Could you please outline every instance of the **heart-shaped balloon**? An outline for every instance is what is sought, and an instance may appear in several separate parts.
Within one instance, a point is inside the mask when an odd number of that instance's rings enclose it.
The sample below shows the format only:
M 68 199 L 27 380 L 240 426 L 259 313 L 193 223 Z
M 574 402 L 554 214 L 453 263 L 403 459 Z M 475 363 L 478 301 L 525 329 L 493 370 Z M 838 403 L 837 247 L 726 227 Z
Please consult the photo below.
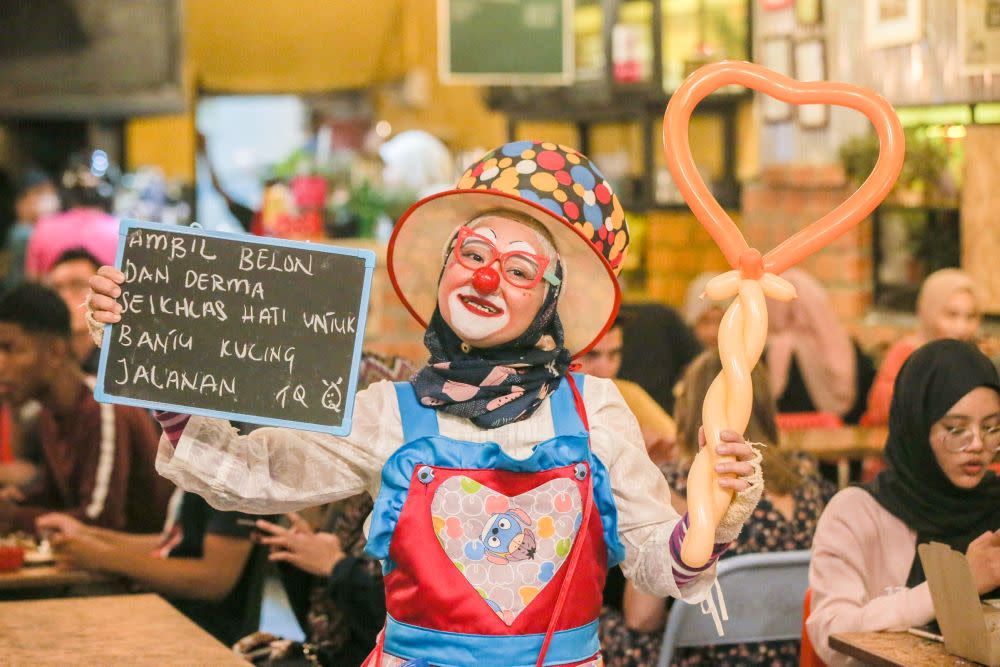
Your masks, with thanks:
M 891 106 L 884 98 L 870 90 L 847 83 L 826 81 L 801 82 L 755 64 L 741 61 L 723 61 L 700 68 L 686 79 L 672 96 L 665 112 L 663 134 L 666 162 L 676 184 L 694 214 L 716 242 L 733 269 L 741 269 L 750 277 L 758 277 L 762 271 L 778 274 L 825 246 L 867 217 L 890 191 L 902 167 L 905 145 L 902 126 Z M 799 231 L 763 256 L 750 247 L 742 234 L 710 192 L 696 169 L 689 145 L 688 128 L 691 114 L 699 102 L 718 89 L 733 84 L 744 86 L 791 104 L 828 104 L 855 109 L 868 117 L 878 133 L 880 148 L 879 157 L 871 174 L 854 194 L 826 215 Z

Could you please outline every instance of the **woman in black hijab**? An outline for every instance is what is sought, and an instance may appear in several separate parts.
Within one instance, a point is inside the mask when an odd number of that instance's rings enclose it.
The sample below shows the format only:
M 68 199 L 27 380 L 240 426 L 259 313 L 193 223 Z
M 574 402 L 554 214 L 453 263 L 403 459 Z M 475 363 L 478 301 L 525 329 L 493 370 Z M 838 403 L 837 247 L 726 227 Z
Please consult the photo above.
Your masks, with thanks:
M 829 665 L 846 664 L 847 657 L 828 648 L 829 634 L 856 631 L 903 630 L 928 623 L 934 616 L 933 605 L 916 550 L 918 543 L 940 541 L 967 555 L 979 593 L 988 594 L 1000 585 L 1000 480 L 988 467 L 1000 446 L 1000 378 L 988 358 L 972 345 L 954 340 L 939 340 L 923 346 L 910 357 L 897 378 L 890 410 L 889 433 L 884 455 L 889 466 L 868 486 L 846 489 L 835 496 L 821 518 L 814 538 L 810 580 L 813 609 L 806 626 L 818 654 Z

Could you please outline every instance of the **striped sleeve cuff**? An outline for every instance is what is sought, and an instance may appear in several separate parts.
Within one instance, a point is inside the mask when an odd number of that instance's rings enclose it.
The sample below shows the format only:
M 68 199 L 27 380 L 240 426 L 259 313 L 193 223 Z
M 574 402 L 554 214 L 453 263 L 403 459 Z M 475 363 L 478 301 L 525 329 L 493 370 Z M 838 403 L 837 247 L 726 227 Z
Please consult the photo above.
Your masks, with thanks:
M 679 589 L 696 578 L 702 573 L 712 567 L 722 554 L 729 549 L 731 543 L 716 543 L 709 559 L 702 567 L 691 567 L 685 564 L 681 557 L 681 546 L 689 524 L 689 515 L 685 512 L 681 520 L 677 522 L 672 532 L 669 545 L 670 553 L 673 562 L 672 567 L 673 576 Z
M 176 446 L 186 425 L 190 419 L 190 415 L 166 411 L 153 410 L 154 417 L 159 423 L 172 446 Z

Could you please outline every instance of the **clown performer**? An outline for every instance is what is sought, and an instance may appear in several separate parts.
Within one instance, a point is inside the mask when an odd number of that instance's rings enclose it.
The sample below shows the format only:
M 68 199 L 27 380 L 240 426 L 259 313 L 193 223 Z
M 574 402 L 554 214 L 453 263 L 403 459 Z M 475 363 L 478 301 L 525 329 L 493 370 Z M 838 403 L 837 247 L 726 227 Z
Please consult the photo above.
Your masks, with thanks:
M 653 595 L 713 604 L 716 559 L 737 536 L 763 490 L 757 451 L 737 433 L 725 431 L 717 452 L 734 458 L 718 464 L 719 487 L 736 493 L 717 530 L 712 558 L 701 568 L 686 567 L 678 555 L 688 522 L 671 508 L 668 484 L 646 454 L 639 426 L 612 381 L 570 372 L 572 359 L 592 347 L 614 320 L 621 297 L 616 277 L 628 245 L 628 231 L 622 207 L 601 172 L 580 152 L 551 143 L 516 141 L 495 149 L 465 171 L 456 188 L 420 200 L 399 220 L 388 249 L 388 269 L 398 296 L 423 326 L 430 360 L 408 383 L 380 382 L 357 394 L 352 432 L 345 437 L 283 428 L 262 428 L 240 437 L 225 420 L 157 412 L 164 429 L 156 469 L 180 487 L 199 494 L 220 509 L 274 515 L 366 492 L 376 499 L 368 530 L 367 552 L 384 563 L 387 621 L 368 666 L 419 664 L 461 666 L 601 665 L 597 628 L 606 570 L 617 563 L 637 588 Z M 117 301 L 124 275 L 105 266 L 93 280 L 87 315 L 98 338 L 103 325 L 121 321 Z

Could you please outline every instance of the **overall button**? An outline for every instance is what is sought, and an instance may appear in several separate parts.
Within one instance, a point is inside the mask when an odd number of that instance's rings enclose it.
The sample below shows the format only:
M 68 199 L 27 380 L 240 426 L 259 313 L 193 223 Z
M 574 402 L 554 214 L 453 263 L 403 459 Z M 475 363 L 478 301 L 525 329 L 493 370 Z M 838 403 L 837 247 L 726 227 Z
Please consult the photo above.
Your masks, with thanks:
M 426 484 L 430 483 L 434 478 L 434 474 L 433 469 L 429 466 L 424 465 L 418 468 L 417 475 L 418 480 L 423 483 Z
M 576 479 L 581 481 L 585 479 L 587 475 L 587 466 L 581 462 L 576 464 L 574 471 L 574 475 Z

